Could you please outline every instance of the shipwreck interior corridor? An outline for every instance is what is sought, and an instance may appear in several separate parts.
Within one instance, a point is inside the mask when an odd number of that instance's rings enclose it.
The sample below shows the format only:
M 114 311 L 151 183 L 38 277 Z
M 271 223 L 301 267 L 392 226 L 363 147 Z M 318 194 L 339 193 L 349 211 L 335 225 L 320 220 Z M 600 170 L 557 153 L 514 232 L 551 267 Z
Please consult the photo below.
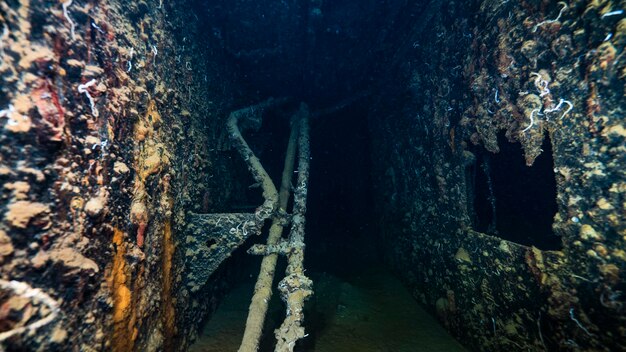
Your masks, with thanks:
M 493 352 L 528 351 L 603 352 L 626 350 L 626 0 L 136 0 L 0 0 L 0 351 L 243 352 Z
M 305 103 L 310 111 L 310 168 L 306 206 L 304 274 L 313 281 L 313 295 L 307 298 L 301 323 L 306 335 L 292 340 L 286 347 L 277 346 L 276 341 L 285 313 L 285 305 L 277 289 L 288 266 L 284 256 L 279 256 L 271 286 L 274 293 L 262 299 L 268 308 L 254 308 L 261 278 L 268 255 L 264 259 L 244 253 L 253 245 L 258 249 L 271 242 L 272 229 L 267 224 L 261 236 L 248 238 L 221 267 L 231 284 L 214 312 L 204 316 L 197 340 L 189 349 L 197 352 L 246 350 L 251 317 L 265 317 L 258 343 L 260 351 L 286 350 L 331 352 L 370 351 L 415 351 L 417 347 L 425 351 L 464 351 L 463 347 L 449 334 L 433 312 L 421 306 L 407 287 L 384 261 L 381 228 L 375 204 L 373 134 L 378 134 L 377 126 L 369 125 L 375 98 L 387 83 L 380 80 L 384 62 L 388 62 L 396 48 L 386 46 L 395 29 L 404 37 L 411 26 L 411 19 L 418 7 L 403 14 L 404 9 L 413 7 L 402 3 L 299 1 L 267 6 L 262 2 L 199 2 L 199 7 L 208 17 L 204 29 L 211 43 L 224 49 L 246 94 L 242 100 L 248 102 L 255 97 L 261 104 L 242 114 L 238 123 L 244 138 L 277 187 L 285 180 L 284 167 L 288 162 L 288 146 L 299 102 Z M 233 204 L 231 211 L 241 210 L 254 211 L 254 204 L 262 203 L 260 181 L 256 178 L 244 181 L 251 185 L 239 201 L 248 206 Z M 294 194 L 287 203 L 287 212 L 296 211 L 295 198 L 300 190 L 301 163 L 297 160 L 290 187 Z M 245 173 L 246 163 L 234 152 L 233 161 Z M 284 228 L 282 238 L 291 238 L 290 229 Z M 289 101 L 281 105 L 276 98 L 289 97 Z M 219 246 L 219 239 L 211 245 Z
M 374 216 L 370 170 L 371 166 L 370 153 L 369 129 L 364 117 L 367 113 L 367 104 L 355 104 L 323 119 L 311 120 L 311 167 L 307 216 L 305 265 L 307 274 L 314 282 L 315 292 L 305 308 L 305 322 L 307 337 L 299 342 L 294 351 L 345 352 L 361 351 L 365 352 L 388 351 L 411 352 L 416 350 L 438 352 L 466 351 L 463 347 L 446 332 L 444 327 L 418 304 L 403 285 L 382 261 Z M 193 352 L 209 352 L 236 351 L 240 344 L 259 266 L 259 258 L 237 254 L 238 266 L 235 283 L 213 315 L 203 323 L 198 339 L 189 349 Z M 259 351 L 274 351 L 275 343 L 273 332 L 283 319 L 284 305 L 275 293 L 269 307 Z M 283 153 L 278 146 L 264 149 L 262 153 L 270 173 L 275 174 L 272 158 L 281 159 Z M 286 121 L 272 120 L 259 130 L 258 136 L 268 135 L 267 126 L 286 125 Z M 284 136 L 288 131 L 279 128 L 273 131 L 272 138 L 286 143 Z M 285 263 L 278 263 L 277 274 L 285 270 Z M 253 144 L 256 136 L 250 136 Z M 252 242 L 263 242 L 259 238 Z M 275 288 L 279 280 L 274 281 Z

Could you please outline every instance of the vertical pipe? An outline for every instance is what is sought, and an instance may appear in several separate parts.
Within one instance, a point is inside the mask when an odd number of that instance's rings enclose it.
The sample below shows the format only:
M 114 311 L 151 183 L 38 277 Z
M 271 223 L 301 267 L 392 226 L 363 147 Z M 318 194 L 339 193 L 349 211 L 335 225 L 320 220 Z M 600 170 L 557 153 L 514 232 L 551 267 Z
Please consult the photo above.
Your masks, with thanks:
M 280 327 L 274 332 L 278 342 L 274 352 L 292 352 L 296 342 L 305 336 L 305 331 L 302 325 L 304 318 L 304 303 L 313 293 L 312 288 L 313 282 L 304 275 L 304 255 L 305 245 L 304 241 L 305 229 L 305 218 L 308 187 L 310 151 L 309 144 L 309 129 L 308 118 L 309 114 L 306 105 L 302 104 L 300 111 L 299 127 L 300 129 L 298 145 L 299 152 L 298 159 L 298 176 L 297 185 L 294 191 L 294 202 L 288 248 L 288 264 L 285 277 L 278 285 L 282 300 L 287 304 L 287 315 Z
M 278 254 L 268 254 L 263 259 L 250 306 L 243 338 L 238 352 L 253 352 L 257 351 L 268 306 L 272 293 L 272 286 Z M 288 203 L 295 160 L 295 154 L 297 142 L 298 125 L 297 120 L 293 119 L 292 123 L 290 136 L 285 158 L 285 162 L 282 177 L 278 199 L 279 207 L 279 213 L 285 213 Z M 267 241 L 267 246 L 275 246 L 279 241 L 281 237 L 283 229 L 283 224 L 282 219 L 278 216 L 273 217 Z

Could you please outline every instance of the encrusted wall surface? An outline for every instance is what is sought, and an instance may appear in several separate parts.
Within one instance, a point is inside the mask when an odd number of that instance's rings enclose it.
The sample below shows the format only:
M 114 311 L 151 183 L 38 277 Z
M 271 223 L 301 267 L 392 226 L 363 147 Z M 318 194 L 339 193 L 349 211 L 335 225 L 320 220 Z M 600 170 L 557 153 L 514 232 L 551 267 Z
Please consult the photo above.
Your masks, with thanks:
M 180 285 L 184 260 L 176 245 L 184 240 L 185 211 L 207 213 L 220 211 L 237 195 L 230 177 L 231 161 L 217 147 L 225 118 L 233 100 L 233 79 L 220 48 L 200 31 L 196 9 L 167 1 L 15 1 L 0 1 L 0 250 L 2 279 L 25 282 L 51 296 L 60 306 L 60 314 L 52 323 L 1 341 L 7 350 L 75 350 L 151 351 L 184 349 L 194 332 L 194 325 L 215 305 L 221 286 L 216 279 L 193 295 Z M 44 306 L 27 304 L 29 300 L 4 289 L 0 297 L 0 333 L 27 326 L 51 313 Z
M 626 133 L 625 104 L 626 62 L 623 53 L 626 42 L 626 1 L 489 1 L 447 2 L 433 1 L 424 12 L 408 6 L 406 13 L 416 15 L 411 35 L 389 43 L 398 49 L 380 86 L 381 94 L 371 117 L 378 210 L 386 257 L 412 290 L 415 297 L 425 304 L 462 342 L 477 351 L 527 350 L 600 351 L 626 351 L 625 283 L 626 247 Z M 554 160 L 558 213 L 554 216 L 553 231 L 564 244 L 561 251 L 543 251 L 473 231 L 472 184 L 467 182 L 468 169 L 475 166 L 477 145 L 494 154 L 500 150 L 496 136 L 504 132 L 508 143 L 520 143 L 524 151 L 518 155 L 530 166 L 541 152 L 542 141 L 549 137 Z

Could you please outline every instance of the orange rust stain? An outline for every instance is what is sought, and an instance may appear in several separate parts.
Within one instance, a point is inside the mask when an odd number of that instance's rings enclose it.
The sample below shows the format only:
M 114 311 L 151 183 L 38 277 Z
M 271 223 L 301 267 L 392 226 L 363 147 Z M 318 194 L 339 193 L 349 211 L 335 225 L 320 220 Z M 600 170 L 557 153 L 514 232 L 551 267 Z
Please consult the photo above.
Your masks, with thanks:
M 143 142 L 144 140 L 153 136 L 157 127 L 161 124 L 162 119 L 157 109 L 156 102 L 151 99 L 148 104 L 146 112 L 144 116 L 135 124 L 134 133 L 135 140 L 139 142 Z
M 587 100 L 587 112 L 588 116 L 592 116 L 596 113 L 600 112 L 601 108 L 600 107 L 599 101 L 598 99 L 597 88 L 595 84 L 591 83 L 590 86 L 590 91 L 589 96 Z
M 35 82 L 35 87 L 31 93 L 31 98 L 37 108 L 38 112 L 43 119 L 42 121 L 49 127 L 52 133 L 49 140 L 56 141 L 61 141 L 63 138 L 64 127 L 65 127 L 64 111 L 59 102 L 58 96 L 52 84 L 48 80 L 40 79 Z
M 163 242 L 163 254 L 162 263 L 163 281 L 161 297 L 163 302 L 162 319 L 164 330 L 164 350 L 173 350 L 172 339 L 175 333 L 175 311 L 172 299 L 172 262 L 174 251 L 174 243 L 172 237 L 171 222 L 168 218 L 164 225 Z
M 455 152 L 455 127 L 452 127 L 449 133 L 450 137 L 450 145 L 452 152 Z
M 113 261 L 112 269 L 107 278 L 107 283 L 112 292 L 114 306 L 113 321 L 113 333 L 111 346 L 113 351 L 132 351 L 136 335 L 136 331 L 135 324 L 136 320 L 133 301 L 133 292 L 129 289 L 131 278 L 128 272 L 129 270 L 125 260 L 125 256 L 127 248 L 124 239 L 124 233 L 118 229 L 114 230 L 113 242 L 116 247 L 116 251 Z
M 134 137 L 137 148 L 135 154 L 134 168 L 136 171 L 131 209 L 131 220 L 137 227 L 137 244 L 140 248 L 143 246 L 145 235 L 150 219 L 147 202 L 148 198 L 145 185 L 146 181 L 149 176 L 161 173 L 163 169 L 170 163 L 170 156 L 164 144 L 159 142 L 160 139 L 157 133 L 158 127 L 161 123 L 161 116 L 157 110 L 157 106 L 154 100 L 150 100 L 145 115 L 135 124 L 134 131 Z

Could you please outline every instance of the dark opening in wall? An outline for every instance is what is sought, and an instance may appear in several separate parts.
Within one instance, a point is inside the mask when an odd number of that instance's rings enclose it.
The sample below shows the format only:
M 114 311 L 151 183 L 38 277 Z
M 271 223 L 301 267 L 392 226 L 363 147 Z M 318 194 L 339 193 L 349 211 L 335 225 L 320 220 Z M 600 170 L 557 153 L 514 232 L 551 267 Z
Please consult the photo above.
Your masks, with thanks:
M 524 154 L 520 144 L 509 142 L 502 133 L 498 138 L 499 153 L 493 154 L 482 148 L 476 150 L 477 159 L 476 164 L 472 167 L 470 180 L 473 184 L 473 203 L 474 207 L 473 222 L 475 230 L 524 245 L 533 246 L 543 250 L 561 250 L 562 240 L 552 232 L 552 225 L 554 216 L 558 210 L 556 200 L 556 183 L 553 171 L 554 167 L 550 138 L 546 137 L 542 146 L 543 151 L 529 168 L 525 163 Z

